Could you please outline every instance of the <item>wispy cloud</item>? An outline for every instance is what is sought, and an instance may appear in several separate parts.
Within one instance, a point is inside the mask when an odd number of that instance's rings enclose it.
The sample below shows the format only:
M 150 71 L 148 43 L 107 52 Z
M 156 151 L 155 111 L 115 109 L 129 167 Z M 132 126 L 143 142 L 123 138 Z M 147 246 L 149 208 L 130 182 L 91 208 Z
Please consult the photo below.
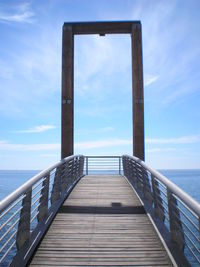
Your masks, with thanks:
M 76 131 L 76 135 L 84 135 L 93 134 L 106 133 L 114 131 L 114 128 L 110 126 L 106 126 L 108 127 L 104 127 L 95 129 L 83 129 Z
M 145 152 L 148 153 L 159 153 L 162 152 L 160 153 L 175 151 L 177 150 L 174 148 L 152 148 L 150 149 L 146 149 Z
M 0 151 L 18 151 L 22 152 L 33 151 L 50 151 L 59 150 L 61 146 L 61 144 L 57 143 L 52 143 L 46 144 L 42 143 L 38 144 L 17 144 L 8 142 L 4 140 L 0 140 Z M 90 149 L 103 148 L 114 146 L 118 146 L 131 145 L 132 141 L 131 140 L 121 139 L 114 139 L 112 140 L 98 140 L 94 141 L 82 142 L 75 143 L 75 149 L 86 150 Z
M 131 83 L 131 61 L 130 54 L 125 51 L 130 50 L 130 39 L 126 36 L 121 37 L 117 36 L 111 36 L 109 35 L 104 38 L 97 36 L 90 36 L 85 37 L 79 36 L 77 39 L 77 46 L 75 46 L 75 85 L 80 95 L 83 95 L 89 91 L 91 96 L 97 99 L 102 96 L 102 90 L 104 96 L 113 88 L 110 86 L 105 89 L 106 79 L 109 78 L 110 83 L 113 77 L 120 75 L 123 84 L 127 83 L 126 79 L 128 73 Z M 127 86 L 123 86 L 126 88 Z
M 49 154 L 45 153 L 47 154 L 40 154 L 40 157 L 48 158 L 49 157 L 56 157 L 59 155 L 55 153 L 47 153 Z
M 30 2 L 25 2 L 17 5 L 14 5 L 8 8 L 7 9 L 5 5 L 4 8 L 1 4 L 0 9 L 0 22 L 5 22 L 24 23 L 32 23 L 33 21 L 34 13 L 31 9 L 31 7 Z
M 28 130 L 21 130 L 15 132 L 22 133 L 38 133 L 45 132 L 49 130 L 57 128 L 53 125 L 38 125 L 40 126 L 36 126 L 32 128 L 26 129 Z
M 132 143 L 132 141 L 131 140 L 121 139 L 115 139 L 111 140 L 100 140 L 85 142 L 81 142 L 75 143 L 75 148 L 78 149 L 90 149 L 103 148 L 107 147 L 116 146 L 131 145 Z
M 172 138 L 149 138 L 145 139 L 146 143 L 149 144 L 187 144 L 196 143 L 200 142 L 200 135 L 190 135 L 192 136 L 187 136 Z
M 145 75 L 144 73 L 144 86 L 146 87 L 150 85 L 158 80 L 158 76 L 157 75 L 153 75 L 147 74 Z
M 18 151 L 22 152 L 33 151 L 43 151 L 56 150 L 60 149 L 60 144 L 58 143 L 40 144 L 19 144 L 11 143 L 2 140 L 1 142 L 0 140 L 0 150 L 3 151 Z
M 143 49 L 144 67 L 145 73 L 156 74 L 159 78 L 156 79 L 155 91 L 146 91 L 146 99 L 148 98 L 152 102 L 157 102 L 156 108 L 160 109 L 162 105 L 168 106 L 169 104 L 187 101 L 187 95 L 196 94 L 199 92 L 199 72 L 194 71 L 194 65 L 199 70 L 199 63 L 197 59 L 200 53 L 198 45 L 199 33 L 195 34 L 191 29 L 199 22 L 192 9 L 195 5 L 186 4 L 185 6 L 180 6 L 180 3 L 176 1 L 157 2 L 152 7 L 152 1 L 149 1 L 144 3 L 136 4 L 132 12 L 132 17 L 135 19 L 139 19 L 142 21 L 143 39 Z M 146 86 L 153 81 L 144 76 Z M 169 27 L 172 17 L 174 22 L 173 27 Z M 181 9 L 181 14 L 176 12 Z

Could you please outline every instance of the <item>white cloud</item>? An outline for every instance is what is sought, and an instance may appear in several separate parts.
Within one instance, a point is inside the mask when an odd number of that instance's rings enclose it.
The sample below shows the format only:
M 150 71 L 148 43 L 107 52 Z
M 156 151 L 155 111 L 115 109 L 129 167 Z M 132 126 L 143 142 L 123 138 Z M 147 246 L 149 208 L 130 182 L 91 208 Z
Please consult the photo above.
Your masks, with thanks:
M 59 155 L 55 153 L 49 153 L 47 154 L 40 154 L 40 157 L 44 158 L 43 157 L 45 158 L 50 157 L 56 157 Z
M 61 144 L 60 143 L 38 144 L 18 144 L 10 143 L 4 140 L 0 140 L 0 150 L 17 151 L 40 151 L 59 150 L 61 146 Z M 84 150 L 102 148 L 132 145 L 132 140 L 130 139 L 114 139 L 110 140 L 100 140 L 84 142 L 79 142 L 75 143 L 75 149 L 80 150 Z M 185 144 L 196 143 L 200 142 L 200 135 L 195 135 L 197 136 L 187 136 L 175 138 L 162 139 L 162 138 L 157 139 L 151 138 L 147 138 L 146 141 L 147 144 Z M 153 152 L 171 151 L 175 149 L 173 148 L 163 148 L 153 148 L 151 149 L 146 149 L 146 152 L 155 153 Z
M 39 29 L 37 24 L 37 32 L 32 35 L 22 35 L 20 38 L 20 45 L 16 39 L 16 48 L 15 52 L 5 50 L 5 54 L 0 59 L 0 81 L 2 90 L 1 91 L 1 99 L 0 112 L 10 116 L 18 117 L 21 116 L 26 116 L 32 112 L 39 115 L 43 107 L 51 107 L 47 102 L 47 98 L 49 100 L 56 101 L 61 87 L 60 72 L 61 74 L 61 29 L 56 26 L 53 28 L 46 28 L 42 25 Z M 57 109 L 57 104 L 53 107 Z M 44 112 L 48 113 L 47 108 Z M 37 108 L 40 104 L 41 108 Z
M 158 77 L 159 76 L 153 75 L 146 74 L 146 76 L 144 73 L 144 86 L 146 87 L 157 81 Z
M 152 102 L 157 102 L 156 108 L 157 106 L 158 110 L 161 106 L 188 100 L 187 96 L 199 92 L 199 72 L 193 70 L 195 65 L 197 70 L 199 67 L 199 49 L 198 42 L 200 35 L 193 32 L 190 28 L 195 29 L 196 24 L 199 20 L 196 15 L 192 15 L 194 6 L 192 5 L 181 7 L 181 12 L 177 15 L 177 1 L 166 1 L 164 4 L 163 1 L 158 1 L 152 5 L 152 1 L 147 1 L 148 3 L 139 4 L 135 4 L 132 14 L 132 18 L 141 20 L 143 33 L 143 53 L 144 73 L 151 73 L 156 74 L 159 79 L 153 80 L 151 77 L 147 78 L 144 74 L 144 83 L 146 87 L 150 83 L 157 81 L 155 90 L 150 92 L 147 91 L 146 97 Z M 170 27 L 171 16 L 174 18 L 174 22 L 173 27 Z M 189 9 L 192 12 L 188 12 Z
M 42 151 L 59 150 L 62 144 L 58 143 L 40 144 L 20 144 L 10 143 L 6 141 L 2 140 L 0 140 L 0 151 L 18 151 L 22 152 L 31 151 Z M 132 145 L 132 140 L 120 139 L 114 139 L 112 140 L 99 140 L 95 141 L 81 142 L 75 143 L 75 149 L 81 149 L 79 150 L 85 149 L 83 150 L 89 149 L 104 148 L 114 146 Z
M 153 148 L 151 149 L 146 149 L 145 152 L 148 153 L 158 153 L 163 152 L 161 153 L 165 152 L 169 152 L 177 150 L 174 148 Z
M 131 140 L 121 139 L 114 139 L 112 140 L 101 140 L 85 142 L 81 142 L 75 143 L 75 148 L 78 149 L 91 149 L 102 148 L 114 146 L 131 145 L 132 143 L 132 141 Z
M 60 149 L 60 144 L 58 143 L 40 144 L 17 144 L 11 143 L 4 141 L 0 141 L 0 150 L 3 151 L 18 151 L 22 152 L 31 151 L 43 151 L 56 150 Z
M 185 144 L 196 143 L 200 142 L 200 135 L 190 135 L 192 136 L 187 136 L 172 138 L 146 138 L 145 141 L 147 144 Z
M 113 127 L 109 126 L 106 126 L 108 127 L 104 127 L 95 129 L 83 129 L 76 131 L 76 135 L 84 135 L 93 134 L 106 133 L 111 132 L 115 130 Z
M 29 2 L 25 2 L 7 9 L 7 10 L 2 8 L 2 6 L 1 5 L 0 16 L 0 22 L 7 22 L 24 23 L 32 23 L 33 21 L 34 13 L 31 9 L 30 4 Z
M 22 133 L 39 133 L 43 132 L 53 129 L 57 128 L 53 125 L 38 125 L 40 126 L 36 126 L 32 128 L 30 128 L 26 130 L 21 130 L 15 132 Z

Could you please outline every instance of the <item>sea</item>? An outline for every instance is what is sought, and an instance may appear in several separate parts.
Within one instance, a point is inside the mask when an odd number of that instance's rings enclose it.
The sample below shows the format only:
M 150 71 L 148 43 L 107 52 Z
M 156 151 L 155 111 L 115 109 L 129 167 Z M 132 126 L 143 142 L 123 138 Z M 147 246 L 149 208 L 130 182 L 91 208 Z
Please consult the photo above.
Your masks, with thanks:
M 172 169 L 174 170 L 158 170 L 158 171 L 169 179 L 186 192 L 192 197 L 199 202 L 200 202 L 200 169 L 188 169 L 176 170 Z M 1 200 L 11 193 L 28 180 L 35 175 L 41 171 L 37 170 L 0 170 L 0 200 Z

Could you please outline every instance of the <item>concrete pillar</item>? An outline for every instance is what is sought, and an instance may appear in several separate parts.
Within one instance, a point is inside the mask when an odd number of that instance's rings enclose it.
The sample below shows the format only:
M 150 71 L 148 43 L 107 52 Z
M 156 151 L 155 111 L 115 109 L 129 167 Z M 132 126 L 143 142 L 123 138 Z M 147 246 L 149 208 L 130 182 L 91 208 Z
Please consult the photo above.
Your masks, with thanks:
M 62 51 L 62 112 L 61 117 L 62 115 L 61 130 L 61 158 L 64 158 L 73 154 L 74 152 L 74 72 L 74 36 L 72 30 L 72 26 L 64 24 L 63 28 Z
M 143 89 L 143 74 L 142 51 L 142 40 L 141 27 L 141 23 L 137 23 L 132 25 L 132 31 L 131 35 L 132 39 L 132 93 L 133 101 L 132 99 L 133 107 L 133 155 L 140 158 L 140 159 L 144 160 L 145 155 L 144 154 L 144 112 Z

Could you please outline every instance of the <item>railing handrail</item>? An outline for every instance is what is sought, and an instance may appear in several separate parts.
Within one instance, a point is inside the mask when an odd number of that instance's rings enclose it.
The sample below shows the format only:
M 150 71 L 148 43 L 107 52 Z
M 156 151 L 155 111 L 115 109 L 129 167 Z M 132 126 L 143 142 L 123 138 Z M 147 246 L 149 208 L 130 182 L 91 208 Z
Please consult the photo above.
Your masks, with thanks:
M 194 212 L 199 216 L 200 216 L 200 204 L 188 194 L 185 192 L 175 184 L 160 173 L 147 165 L 145 162 L 138 158 L 134 156 L 127 155 L 123 155 L 123 156 L 131 158 L 135 161 L 137 162 L 150 172 L 152 174 L 165 185 L 166 185 L 167 188 L 181 200 Z
M 111 172 L 114 174 L 121 174 L 123 168 L 122 167 L 122 157 L 119 155 L 113 156 L 115 155 L 99 155 L 101 156 L 95 155 L 88 155 L 83 157 L 87 160 L 85 160 L 85 164 L 84 169 L 86 175 L 95 174 L 100 174 L 100 173 L 105 175 L 106 174 L 111 174 Z
M 117 155 L 118 156 L 109 155 L 103 156 L 102 154 L 101 156 L 95 155 L 89 156 L 91 155 L 84 155 L 85 158 L 121 158 L 121 156 Z
M 61 160 L 53 165 L 50 166 L 36 175 L 31 178 L 14 191 L 11 193 L 1 201 L 0 202 L 0 213 L 4 211 L 10 204 L 10 203 L 14 201 L 21 195 L 26 192 L 27 189 L 31 187 L 36 183 L 43 177 L 57 167 L 70 160 L 74 158 L 74 156 L 77 157 L 83 156 L 81 155 L 72 155 Z

